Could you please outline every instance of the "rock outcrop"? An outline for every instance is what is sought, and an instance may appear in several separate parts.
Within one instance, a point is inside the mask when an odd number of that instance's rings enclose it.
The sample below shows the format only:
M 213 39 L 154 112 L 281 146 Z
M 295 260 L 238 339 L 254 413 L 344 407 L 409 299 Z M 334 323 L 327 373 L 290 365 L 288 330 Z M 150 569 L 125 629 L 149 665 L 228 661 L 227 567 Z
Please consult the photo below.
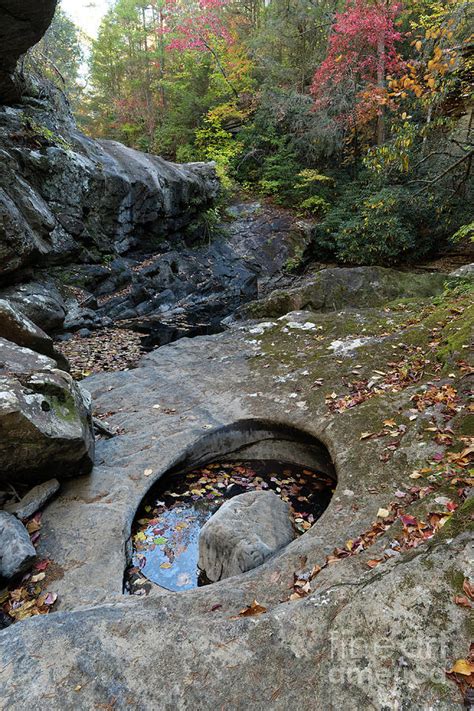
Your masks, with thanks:
M 10 103 L 18 100 L 21 96 L 22 84 L 21 78 L 16 71 L 17 61 L 27 50 L 39 41 L 51 23 L 57 4 L 57 0 L 5 0 L 0 0 L 0 103 Z
M 428 709 L 450 711 L 463 702 L 459 690 L 445 672 L 469 654 L 469 609 L 454 602 L 471 572 L 472 503 L 457 496 L 468 470 L 455 468 L 451 458 L 469 445 L 456 438 L 453 449 L 433 428 L 438 421 L 441 433 L 467 432 L 470 394 L 466 364 L 449 363 L 448 348 L 469 345 L 468 299 L 464 296 L 436 304 L 426 299 L 357 311 L 290 314 L 286 320 L 268 324 L 239 324 L 223 334 L 181 340 L 147 355 L 136 371 L 99 374 L 85 380 L 98 410 L 121 435 L 97 443 L 97 463 L 90 476 L 65 481 L 58 496 L 44 512 L 38 554 L 53 561 L 62 573 L 47 588 L 58 595 L 57 611 L 17 623 L 0 633 L 0 689 L 6 708 L 90 709 L 111 704 L 118 709 L 273 709 Z M 126 548 L 137 508 L 155 481 L 195 453 L 214 462 L 232 448 L 229 431 L 240 422 L 246 427 L 275 422 L 311 434 L 329 448 L 339 480 L 329 507 L 314 526 L 259 567 L 243 575 L 181 593 L 163 591 L 153 586 L 146 596 L 122 595 Z M 336 357 L 332 344 L 351 339 L 353 351 Z M 239 615 L 256 599 L 266 611 L 251 617 Z M 440 517 L 446 520 L 436 533 L 426 528 Z M 376 387 L 368 388 L 375 372 L 382 371 Z M 302 596 L 294 591 L 295 578 L 300 581 Z M 287 328 L 291 322 L 305 327 Z
M 199 567 L 210 581 L 214 582 L 243 573 L 259 566 L 273 554 L 291 542 L 296 536 L 291 519 L 290 506 L 274 493 L 269 491 L 253 491 L 236 496 L 223 504 L 201 529 L 199 537 Z
M 439 273 L 420 273 L 406 272 L 380 267 L 334 267 L 323 269 L 293 288 L 273 291 L 270 295 L 260 301 L 248 304 L 240 310 L 240 315 L 257 318 L 281 316 L 291 311 L 308 309 L 315 311 L 333 311 L 345 308 L 362 308 L 375 307 L 399 298 L 425 298 L 441 294 L 447 275 Z
M 55 348 L 52 339 L 34 323 L 21 312 L 14 304 L 0 298 L 0 337 L 17 345 L 23 347 L 28 348 L 40 354 L 45 355 L 55 360 L 59 366 L 67 371 L 67 363 L 62 355 Z
M 123 254 L 134 246 L 153 243 L 183 228 L 212 203 L 218 192 L 218 181 L 212 164 L 172 164 L 156 156 L 147 155 L 111 141 L 93 141 L 82 134 L 76 127 L 64 99 L 54 93 L 49 99 L 33 100 L 21 107 L 0 107 L 0 281 L 20 269 L 32 265 L 64 264 L 73 261 L 99 262 L 105 254 Z

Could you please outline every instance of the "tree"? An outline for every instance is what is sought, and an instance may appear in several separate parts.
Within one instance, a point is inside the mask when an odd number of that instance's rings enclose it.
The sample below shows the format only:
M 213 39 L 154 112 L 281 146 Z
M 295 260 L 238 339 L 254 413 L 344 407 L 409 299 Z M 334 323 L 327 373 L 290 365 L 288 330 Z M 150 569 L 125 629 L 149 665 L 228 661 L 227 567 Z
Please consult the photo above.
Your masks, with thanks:
M 344 108 L 336 114 L 336 119 L 348 128 L 355 130 L 360 125 L 376 119 L 376 143 L 383 144 L 385 137 L 384 112 L 388 101 L 386 82 L 387 74 L 395 75 L 400 73 L 404 66 L 398 51 L 398 46 L 402 39 L 402 33 L 396 29 L 395 22 L 401 7 L 390 0 L 349 0 L 344 11 L 336 14 L 329 40 L 327 56 L 315 72 L 311 89 L 315 102 L 316 111 L 329 106 L 338 95 L 344 95 L 347 108 Z
M 58 4 L 54 18 L 46 33 L 39 43 L 29 51 L 27 59 L 29 66 L 67 92 L 73 102 L 78 96 L 80 89 L 78 82 L 81 66 L 85 59 L 83 50 L 81 45 L 80 32 Z

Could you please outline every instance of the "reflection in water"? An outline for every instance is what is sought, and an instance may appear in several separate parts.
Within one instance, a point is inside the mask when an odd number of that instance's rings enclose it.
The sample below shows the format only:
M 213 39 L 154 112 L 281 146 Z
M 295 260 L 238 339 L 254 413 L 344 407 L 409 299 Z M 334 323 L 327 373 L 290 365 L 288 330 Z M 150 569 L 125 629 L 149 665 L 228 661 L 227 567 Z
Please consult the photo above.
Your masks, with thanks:
M 302 533 L 310 528 L 323 512 L 330 501 L 335 483 L 327 476 L 305 468 L 279 461 L 260 460 L 256 461 L 214 463 L 187 473 L 166 477 L 154 486 L 141 506 L 134 524 L 132 535 L 133 551 L 131 565 L 126 574 L 126 589 L 133 594 L 145 594 L 151 581 L 169 590 L 178 591 L 191 589 L 208 582 L 198 568 L 198 543 L 200 529 L 224 501 L 246 491 L 263 490 L 272 490 L 291 505 L 294 524 L 297 531 Z

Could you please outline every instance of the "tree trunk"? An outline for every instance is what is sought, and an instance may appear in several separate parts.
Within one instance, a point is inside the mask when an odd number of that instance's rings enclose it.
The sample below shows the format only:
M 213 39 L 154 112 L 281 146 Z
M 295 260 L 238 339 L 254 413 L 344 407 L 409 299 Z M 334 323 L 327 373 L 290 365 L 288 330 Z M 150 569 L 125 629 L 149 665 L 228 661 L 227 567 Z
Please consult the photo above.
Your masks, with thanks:
M 381 91 L 381 95 L 385 87 L 385 36 L 383 35 L 378 39 L 377 46 L 377 86 Z M 381 103 L 378 108 L 377 125 L 377 145 L 382 145 L 385 141 L 385 124 L 384 107 Z

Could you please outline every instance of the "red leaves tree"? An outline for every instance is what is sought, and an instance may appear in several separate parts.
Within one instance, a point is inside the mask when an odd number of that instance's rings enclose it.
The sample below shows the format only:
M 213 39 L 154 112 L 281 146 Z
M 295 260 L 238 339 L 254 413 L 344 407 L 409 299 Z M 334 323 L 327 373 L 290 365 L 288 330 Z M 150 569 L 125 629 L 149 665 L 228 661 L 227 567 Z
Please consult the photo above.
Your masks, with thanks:
M 314 97 L 316 110 L 323 108 L 330 108 L 337 93 L 342 94 L 345 100 L 338 102 L 343 106 L 336 117 L 346 127 L 353 128 L 362 123 L 367 123 L 376 119 L 377 127 L 377 143 L 382 143 L 384 139 L 384 107 L 388 102 L 386 83 L 387 74 L 396 74 L 404 67 L 397 51 L 397 44 L 402 38 L 402 34 L 395 28 L 395 22 L 401 6 L 390 0 L 348 0 L 345 10 L 336 15 L 329 42 L 327 56 L 314 75 L 311 91 Z

